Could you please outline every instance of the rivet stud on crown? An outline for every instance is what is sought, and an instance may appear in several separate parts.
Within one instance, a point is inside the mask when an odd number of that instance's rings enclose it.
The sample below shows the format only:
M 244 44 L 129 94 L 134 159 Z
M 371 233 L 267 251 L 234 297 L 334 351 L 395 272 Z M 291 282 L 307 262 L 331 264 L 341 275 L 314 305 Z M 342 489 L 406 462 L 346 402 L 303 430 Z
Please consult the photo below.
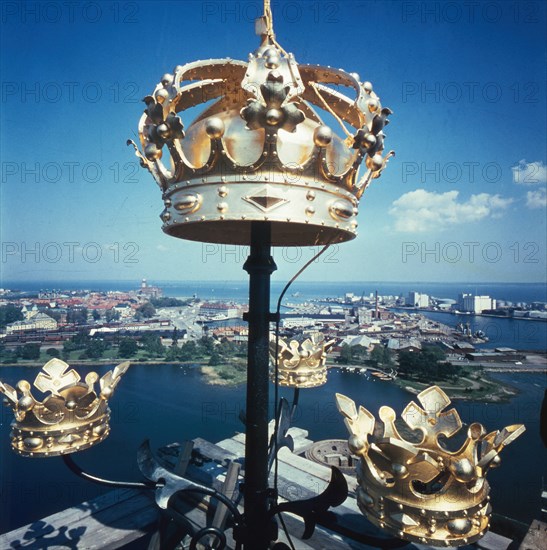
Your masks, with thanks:
M 421 433 L 421 441 L 413 444 L 401 436 L 395 424 L 396 415 L 394 410 L 386 406 L 380 407 L 379 416 L 384 428 L 377 426 L 374 416 L 362 406 L 357 409 L 354 401 L 343 395 L 336 394 L 337 406 L 342 415 L 350 435 L 348 443 L 351 451 L 361 457 L 357 470 L 359 486 L 357 496 L 359 508 L 372 523 L 405 540 L 436 546 L 459 546 L 472 543 L 482 537 L 487 531 L 491 513 L 489 487 L 485 477 L 489 469 L 500 465 L 500 451 L 524 432 L 525 428 L 522 424 L 509 426 L 500 431 L 488 433 L 480 423 L 474 423 L 469 426 L 466 440 L 459 450 L 449 451 L 446 446 L 463 425 L 455 409 L 445 410 L 451 402 L 441 388 L 434 386 L 421 392 L 417 397 L 421 406 L 412 401 L 404 410 L 401 416 L 408 427 Z M 446 438 L 447 442 L 440 445 L 439 436 Z
M 249 245 L 251 222 L 264 220 L 264 213 L 272 225 L 272 245 L 277 246 L 313 245 L 350 240 L 356 236 L 356 207 L 366 187 L 380 175 L 394 151 L 384 154 L 384 130 L 391 110 L 383 108 L 369 81 L 361 83 L 357 74 L 315 65 L 298 65 L 292 54 L 286 52 L 275 39 L 269 4 L 266 0 L 264 16 L 257 21 L 257 31 L 262 37 L 261 45 L 246 62 L 227 59 L 199 61 L 176 67 L 173 74 L 164 75 L 152 94 L 145 98 L 146 108 L 139 124 L 139 134 L 142 151 L 130 140 L 142 165 L 150 171 L 162 190 L 166 208 L 161 215 L 164 231 L 172 236 L 198 241 Z M 185 130 L 180 116 L 185 110 L 214 100 Z M 334 119 L 336 128 L 327 127 L 318 109 L 323 109 Z M 218 190 L 221 186 L 229 190 L 222 207 L 218 209 Z M 355 97 L 351 98 L 334 87 L 354 89 Z M 281 198 L 265 209 L 261 204 L 271 197 Z M 261 181 L 269 184 L 269 195 L 265 197 Z M 366 169 L 360 178 L 358 173 L 363 160 Z M 308 200 L 314 200 L 313 214 L 308 207 Z M 340 138 L 334 129 L 342 131 Z
M 333 346 L 334 340 L 327 342 L 322 336 L 316 337 L 315 335 L 300 343 L 293 339 L 288 345 L 283 339 L 279 339 L 277 350 L 279 385 L 296 388 L 310 388 L 320 386 L 327 382 L 326 352 Z M 273 336 L 270 341 L 270 357 L 273 364 L 275 363 L 276 351 L 276 341 Z M 275 374 L 272 368 L 272 379 L 274 382 Z
M 10 437 L 13 450 L 22 456 L 37 457 L 48 457 L 66 454 L 86 449 L 102 441 L 108 436 L 110 412 L 107 401 L 112 395 L 121 377 L 129 367 L 130 362 L 124 362 L 108 372 L 101 378 L 94 372 L 87 373 L 84 383 L 80 382 L 80 375 L 67 364 L 59 359 L 54 358 L 44 365 L 34 382 L 35 388 L 42 392 L 50 394 L 42 401 L 37 401 L 31 393 L 31 384 L 25 380 L 18 381 L 16 388 L 0 382 L 0 392 L 4 394 L 6 404 L 12 408 L 14 415 Z M 100 392 L 96 393 L 94 387 L 99 380 Z

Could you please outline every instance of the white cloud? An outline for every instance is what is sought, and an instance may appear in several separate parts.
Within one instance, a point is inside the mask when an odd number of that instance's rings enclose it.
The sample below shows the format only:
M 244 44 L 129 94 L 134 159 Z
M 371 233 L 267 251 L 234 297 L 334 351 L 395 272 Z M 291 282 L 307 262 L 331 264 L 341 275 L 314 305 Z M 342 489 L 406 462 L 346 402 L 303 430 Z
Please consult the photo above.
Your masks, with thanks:
M 547 183 L 547 165 L 540 161 L 538 161 L 527 163 L 525 159 L 521 159 L 515 167 L 514 165 L 511 169 L 513 173 L 513 182 L 522 185 L 531 185 Z
M 481 193 L 470 197 L 468 201 L 457 201 L 459 192 L 455 190 L 443 193 L 429 192 L 423 189 L 416 190 L 406 193 L 393 202 L 389 213 L 396 218 L 395 229 L 401 232 L 423 232 L 431 230 L 437 230 L 460 224 L 479 221 L 487 217 L 498 218 L 502 216 L 506 208 L 512 203 L 514 199 L 505 199 L 496 194 Z
M 546 188 L 540 188 L 535 191 L 528 191 L 526 195 L 526 206 L 531 209 L 538 209 L 540 208 L 547 209 L 547 192 Z

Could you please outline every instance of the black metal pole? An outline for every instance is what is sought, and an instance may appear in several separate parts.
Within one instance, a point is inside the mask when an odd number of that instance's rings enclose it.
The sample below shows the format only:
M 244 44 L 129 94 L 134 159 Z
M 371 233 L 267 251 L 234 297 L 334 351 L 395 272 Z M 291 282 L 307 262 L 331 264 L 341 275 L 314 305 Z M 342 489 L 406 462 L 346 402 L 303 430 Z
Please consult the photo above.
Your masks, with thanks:
M 274 536 L 268 516 L 268 398 L 269 382 L 268 378 L 269 360 L 270 284 L 271 273 L 277 269 L 271 254 L 271 224 L 267 222 L 252 222 L 250 254 L 244 266 L 249 276 L 249 310 L 247 319 L 249 324 L 246 408 L 246 427 L 244 507 L 247 530 L 244 545 L 245 550 L 266 550 Z

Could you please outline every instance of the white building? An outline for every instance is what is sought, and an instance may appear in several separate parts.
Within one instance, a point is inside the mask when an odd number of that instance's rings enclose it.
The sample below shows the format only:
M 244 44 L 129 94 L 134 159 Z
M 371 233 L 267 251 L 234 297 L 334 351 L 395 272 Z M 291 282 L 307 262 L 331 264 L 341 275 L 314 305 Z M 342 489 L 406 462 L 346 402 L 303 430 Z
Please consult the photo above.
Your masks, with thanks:
M 298 318 L 285 318 L 281 320 L 281 326 L 284 328 L 298 328 L 314 326 L 318 322 L 314 319 L 303 317 Z
M 488 296 L 478 296 L 471 294 L 461 294 L 462 300 L 461 304 L 462 308 L 462 311 L 474 313 L 480 313 L 485 310 L 490 310 L 496 308 L 496 300 L 491 298 Z
M 357 346 L 361 346 L 370 351 L 376 345 L 381 343 L 379 339 L 370 337 L 365 335 L 355 336 L 349 336 L 345 337 L 340 344 L 341 345 L 347 344 L 351 347 Z
M 373 309 L 359 308 L 358 311 L 358 321 L 359 325 L 361 325 L 372 322 L 373 314 Z
M 407 304 L 414 307 L 422 308 L 429 307 L 429 296 L 426 294 L 422 294 L 418 292 L 413 291 L 408 293 Z
M 115 306 L 112 309 L 120 315 L 120 319 L 127 319 L 132 317 L 134 312 L 133 311 L 129 304 L 124 303 L 120 303 Z
M 239 316 L 239 309 L 236 305 L 223 303 L 211 303 L 207 302 L 200 305 L 199 311 L 201 316 L 205 317 L 226 318 L 235 318 Z
M 25 307 L 23 307 L 22 312 L 24 316 L 24 320 L 17 321 L 6 326 L 6 333 L 8 334 L 19 331 L 42 330 L 55 330 L 58 328 L 58 324 L 56 320 L 44 313 L 38 311 L 37 307 L 35 305 L 30 311 Z

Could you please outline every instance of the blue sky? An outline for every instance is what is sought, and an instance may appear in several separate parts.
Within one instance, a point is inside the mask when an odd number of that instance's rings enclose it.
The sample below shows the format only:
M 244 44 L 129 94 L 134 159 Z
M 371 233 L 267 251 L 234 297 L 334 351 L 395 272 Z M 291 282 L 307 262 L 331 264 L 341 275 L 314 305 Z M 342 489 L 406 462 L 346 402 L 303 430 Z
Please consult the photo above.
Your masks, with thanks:
M 386 145 L 397 152 L 380 179 L 372 184 L 361 199 L 358 239 L 339 246 L 327 259 L 311 266 L 303 280 L 333 280 L 538 282 L 546 280 L 546 36 L 546 4 L 542 2 L 390 2 L 386 1 L 272 1 L 277 40 L 301 62 L 337 66 L 371 81 L 383 104 L 393 109 Z M 161 232 L 162 201 L 157 186 L 124 143 L 135 136 L 145 97 L 164 73 L 195 59 L 230 57 L 245 60 L 258 44 L 253 20 L 261 11 L 261 1 L 106 2 L 2 2 L 1 67 L 1 202 L 2 280 L 160 279 L 197 280 L 244 279 L 244 251 L 174 239 Z M 298 251 L 276 250 L 277 278 L 287 280 L 314 251 L 305 249 Z

